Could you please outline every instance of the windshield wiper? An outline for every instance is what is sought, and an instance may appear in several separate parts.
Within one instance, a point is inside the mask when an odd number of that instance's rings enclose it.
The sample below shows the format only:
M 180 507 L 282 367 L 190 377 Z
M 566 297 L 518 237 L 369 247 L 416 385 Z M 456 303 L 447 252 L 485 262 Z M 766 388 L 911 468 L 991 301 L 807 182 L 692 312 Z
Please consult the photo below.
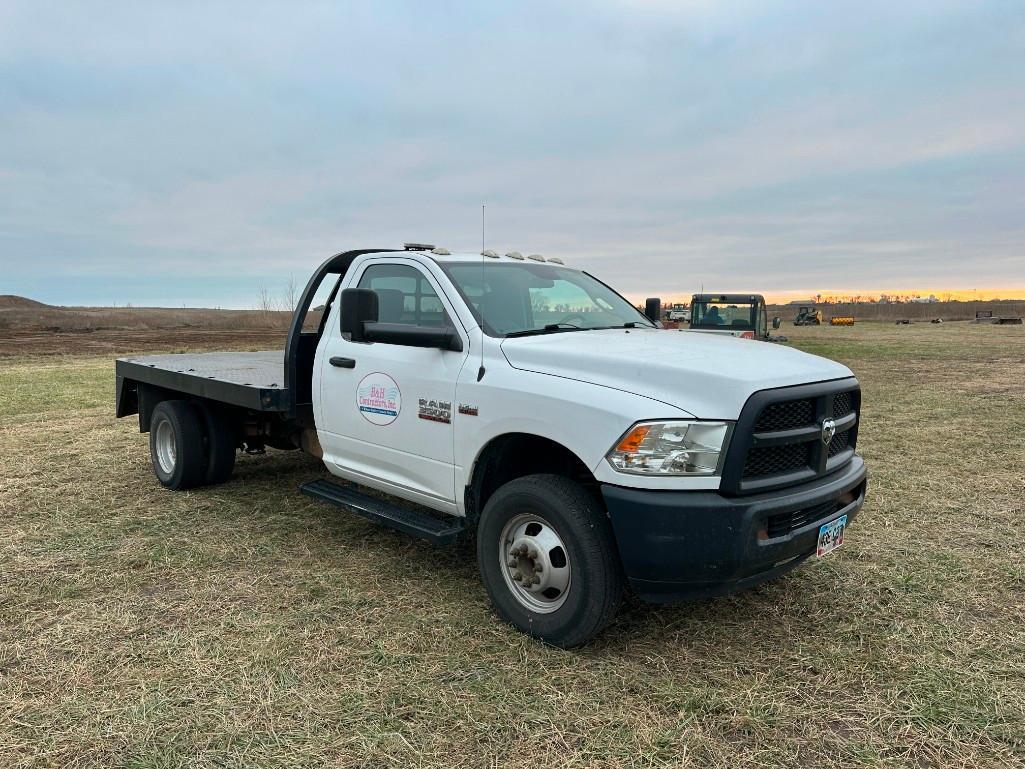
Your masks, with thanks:
M 589 330 L 575 324 L 563 322 L 556 323 L 548 324 L 544 326 L 544 331 L 571 330 Z
M 642 324 L 631 321 L 620 325 L 600 327 L 596 327 L 596 330 L 622 329 L 645 328 L 655 328 L 655 326 L 646 324 Z
M 542 328 L 521 330 L 507 333 L 505 338 L 509 338 L 560 332 L 579 331 L 593 330 L 592 329 L 578 326 L 568 323 L 555 323 L 546 325 Z

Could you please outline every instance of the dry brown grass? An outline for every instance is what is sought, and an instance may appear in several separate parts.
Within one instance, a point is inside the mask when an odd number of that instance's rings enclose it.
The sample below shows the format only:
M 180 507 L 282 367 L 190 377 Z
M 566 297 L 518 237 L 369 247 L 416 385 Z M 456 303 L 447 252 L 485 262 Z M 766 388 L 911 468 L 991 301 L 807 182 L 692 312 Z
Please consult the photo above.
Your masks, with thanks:
M 69 355 L 115 354 L 128 350 L 139 352 L 172 349 L 182 351 L 201 349 L 270 349 L 282 347 L 293 313 L 271 307 L 258 310 L 227 310 L 200 308 L 90 307 L 62 307 L 50 306 L 18 296 L 0 295 L 0 357 L 13 356 L 62 354 Z M 305 316 L 304 329 L 315 329 L 321 321 L 320 311 L 313 309 Z
M 105 331 L 149 332 L 174 329 L 202 330 L 207 332 L 233 330 L 286 330 L 292 313 L 274 309 L 230 310 L 203 308 L 117 307 L 70 307 L 52 306 L 15 296 L 0 296 L 0 330 L 19 332 L 78 333 Z
M 851 364 L 865 386 L 862 448 L 872 471 L 869 503 L 838 553 L 745 594 L 682 607 L 658 608 L 632 603 L 601 640 L 575 653 L 543 647 L 492 617 L 467 548 L 433 549 L 297 495 L 296 484 L 322 473 L 316 463 L 295 453 L 242 458 L 232 483 L 182 495 L 162 490 L 151 474 L 144 437 L 112 416 L 113 377 L 110 360 L 92 357 L 9 358 L 0 364 L 0 766 L 230 766 L 638 766 L 965 767 L 1025 765 L 1025 567 L 1021 531 L 1025 445 L 1025 334 L 1020 327 L 866 325 L 796 330 L 797 345 L 833 355 Z

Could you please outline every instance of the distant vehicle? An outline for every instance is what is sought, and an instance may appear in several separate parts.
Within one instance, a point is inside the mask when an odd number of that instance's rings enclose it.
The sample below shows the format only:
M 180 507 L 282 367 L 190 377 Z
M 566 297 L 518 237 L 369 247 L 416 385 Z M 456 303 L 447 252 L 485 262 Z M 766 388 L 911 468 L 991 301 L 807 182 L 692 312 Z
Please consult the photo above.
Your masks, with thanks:
M 821 310 L 811 306 L 803 305 L 799 307 L 798 313 L 794 320 L 794 326 L 822 325 L 822 315 Z
M 736 337 L 766 341 L 782 341 L 770 339 L 766 305 L 763 295 L 719 294 L 696 294 L 692 296 L 691 307 L 690 330 L 705 333 L 729 334 Z M 779 317 L 773 317 L 772 329 L 778 329 L 781 321 Z
M 670 321 L 676 321 L 689 322 L 691 318 L 691 310 L 683 304 L 675 304 L 668 310 L 666 319 Z

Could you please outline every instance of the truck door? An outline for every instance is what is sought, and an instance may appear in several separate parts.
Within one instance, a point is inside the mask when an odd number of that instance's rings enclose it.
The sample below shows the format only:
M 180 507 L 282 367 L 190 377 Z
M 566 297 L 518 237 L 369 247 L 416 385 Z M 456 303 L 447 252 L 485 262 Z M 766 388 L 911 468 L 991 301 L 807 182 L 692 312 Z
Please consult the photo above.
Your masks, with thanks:
M 371 260 L 349 285 L 373 290 L 378 294 L 380 322 L 432 326 L 453 326 L 463 338 L 463 352 L 383 343 L 356 343 L 341 337 L 336 314 L 318 351 L 316 369 L 319 373 L 319 402 L 316 409 L 318 433 L 327 466 L 343 477 L 387 491 L 401 490 L 404 496 L 414 495 L 424 504 L 441 509 L 456 510 L 452 414 L 457 376 L 468 355 L 469 341 L 452 308 L 434 278 L 413 260 L 393 258 Z

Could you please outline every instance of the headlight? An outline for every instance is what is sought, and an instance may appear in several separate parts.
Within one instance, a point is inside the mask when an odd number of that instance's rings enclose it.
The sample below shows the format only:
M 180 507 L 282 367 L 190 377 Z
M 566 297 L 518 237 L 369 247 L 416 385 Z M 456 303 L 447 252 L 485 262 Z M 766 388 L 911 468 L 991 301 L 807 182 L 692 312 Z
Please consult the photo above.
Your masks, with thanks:
M 626 433 L 607 455 L 608 461 L 618 472 L 646 475 L 716 475 L 732 423 L 717 421 L 673 421 L 639 423 Z

